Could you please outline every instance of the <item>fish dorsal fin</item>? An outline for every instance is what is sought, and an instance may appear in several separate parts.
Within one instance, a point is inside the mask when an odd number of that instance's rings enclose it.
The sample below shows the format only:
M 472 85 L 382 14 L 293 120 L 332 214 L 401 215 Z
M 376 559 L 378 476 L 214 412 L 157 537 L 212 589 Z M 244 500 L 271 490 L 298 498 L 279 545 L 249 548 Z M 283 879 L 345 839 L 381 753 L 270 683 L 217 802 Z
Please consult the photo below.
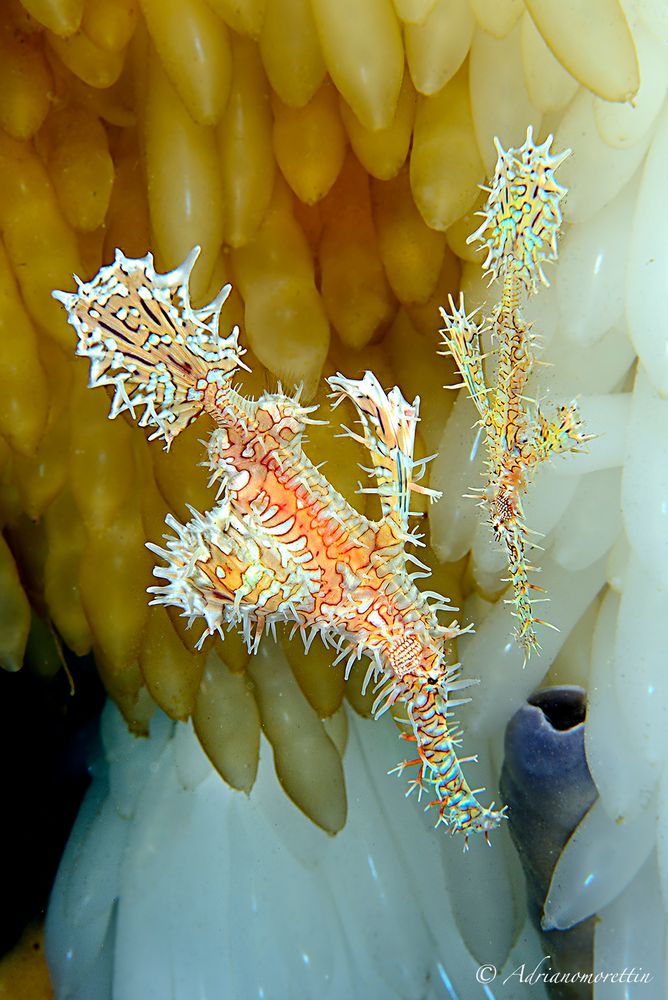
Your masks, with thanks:
M 79 338 L 77 353 L 90 359 L 90 386 L 113 385 L 115 390 L 110 413 L 112 418 L 127 408 L 135 417 L 135 407 L 145 408 L 138 423 L 157 427 L 152 437 L 164 437 L 168 445 L 202 411 L 206 387 L 211 384 L 220 384 L 240 363 L 241 350 L 237 344 L 238 327 L 225 339 L 217 333 L 220 311 L 231 289 L 227 284 L 211 303 L 196 311 L 191 305 L 188 285 L 190 274 L 199 253 L 197 246 L 178 268 L 165 274 L 155 272 L 151 253 L 141 259 L 128 259 L 117 249 L 113 264 L 102 268 L 97 276 L 88 284 L 77 279 L 78 289 L 75 293 L 56 291 L 52 293 L 65 307 Z
M 478 243 L 488 253 L 483 267 L 493 280 L 509 275 L 517 279 L 530 291 L 536 291 L 538 284 L 548 284 L 541 265 L 557 259 L 557 241 L 562 220 L 560 203 L 567 190 L 555 180 L 555 171 L 570 154 L 570 149 L 556 155 L 550 153 L 553 136 L 549 136 L 543 144 L 536 144 L 529 126 L 524 144 L 520 147 L 504 150 L 498 138 L 495 139 L 498 158 L 486 205 L 481 213 L 483 222 L 466 243 Z
M 367 371 L 361 380 L 348 379 L 339 373 L 327 379 L 336 399 L 335 406 L 346 396 L 355 404 L 364 434 L 359 435 L 345 427 L 346 432 L 369 450 L 372 461 L 371 473 L 376 477 L 377 487 L 363 491 L 380 495 L 383 516 L 390 519 L 396 518 L 403 533 L 408 531 L 411 491 L 425 493 L 435 500 L 440 494 L 415 483 L 415 473 L 419 477 L 424 470 L 425 460 L 415 461 L 413 457 L 416 429 L 419 418 L 419 396 L 410 405 L 396 386 L 386 393 L 372 372 Z

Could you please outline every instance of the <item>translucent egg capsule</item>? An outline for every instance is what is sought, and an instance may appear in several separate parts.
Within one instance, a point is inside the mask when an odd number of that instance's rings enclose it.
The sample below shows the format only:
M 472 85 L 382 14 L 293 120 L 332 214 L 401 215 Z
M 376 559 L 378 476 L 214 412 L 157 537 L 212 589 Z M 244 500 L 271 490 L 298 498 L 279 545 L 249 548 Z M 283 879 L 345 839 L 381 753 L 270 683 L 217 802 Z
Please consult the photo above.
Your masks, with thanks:
M 265 14 L 266 0 L 208 0 L 209 4 L 230 27 L 236 32 L 256 38 L 260 35 Z
M 352 667 L 345 688 L 345 699 L 357 714 L 365 718 L 373 718 L 373 706 L 376 696 L 373 691 L 373 686 L 369 685 L 362 694 L 362 690 L 367 670 L 366 664 L 358 660 Z
M 50 108 L 49 94 L 53 86 L 52 76 L 42 50 L 41 39 L 37 36 L 20 35 L 9 25 L 3 25 L 0 29 L 0 126 L 16 139 L 28 139 L 39 129 Z
M 338 89 L 364 126 L 371 129 L 385 128 L 389 125 L 394 115 L 404 70 L 404 54 L 399 23 L 390 0 L 368 0 L 361 5 L 354 0 L 313 0 L 313 9 L 327 68 Z
M 466 57 L 472 39 L 475 23 L 468 0 L 439 0 L 422 23 L 407 25 L 405 31 L 406 54 L 411 77 L 417 90 L 422 93 L 429 94 L 437 92 L 454 76 Z
M 412 134 L 415 112 L 415 91 L 409 74 L 405 72 L 393 119 L 385 128 L 371 129 L 364 126 L 344 99 L 340 96 L 340 112 L 353 150 L 357 158 L 364 168 L 373 176 L 385 181 L 395 175 L 406 160 Z
M 578 81 L 571 75 L 551 52 L 527 11 L 526 11 L 522 18 L 521 33 L 522 60 L 527 90 L 532 103 L 540 112 L 558 111 L 566 107 L 578 89 Z
M 0 534 L 0 665 L 4 670 L 15 671 L 21 668 L 30 625 L 30 606 L 19 577 L 14 558 L 4 538 Z
M 472 43 L 469 64 L 469 80 L 472 115 L 479 149 L 489 176 L 493 172 L 497 154 L 494 142 L 496 136 L 505 147 L 515 144 L 520 145 L 530 123 L 538 135 L 542 115 L 532 106 L 526 86 L 521 54 L 521 27 L 519 23 L 512 32 L 502 39 L 495 38 L 485 32 L 477 30 Z M 507 93 L 513 93 L 512 102 L 507 99 Z
M 463 67 L 447 85 L 434 95 L 419 99 L 416 114 L 410 169 L 411 185 L 416 203 L 426 223 L 434 229 L 445 230 L 470 208 L 478 194 L 478 186 L 485 175 L 475 135 L 468 91 L 467 67 Z
M 64 487 L 67 478 L 69 449 L 69 407 L 71 396 L 71 366 L 60 350 L 50 341 L 45 338 L 39 338 L 40 359 L 48 381 L 48 413 L 45 428 L 35 451 L 28 455 L 14 454 L 14 473 L 24 511 L 34 520 L 38 520 Z
M 245 318 L 246 332 L 252 351 L 265 367 L 289 387 L 304 382 L 306 397 L 313 394 L 326 356 L 329 343 L 329 327 L 321 299 L 315 287 L 312 255 L 304 235 L 294 219 L 289 193 L 282 182 L 277 184 L 272 204 L 254 241 L 232 253 L 232 260 L 237 283 L 246 304 Z
M 317 714 L 322 719 L 332 716 L 341 705 L 345 686 L 344 673 L 340 668 L 332 666 L 333 658 L 332 651 L 316 638 L 307 653 L 301 638 L 298 634 L 291 640 L 286 629 L 281 636 L 281 644 L 289 664 L 302 691 Z
M 180 433 L 171 446 L 169 453 L 154 444 L 150 445 L 150 451 L 156 483 L 167 504 L 179 519 L 186 521 L 190 516 L 185 504 L 190 504 L 200 511 L 209 510 L 213 505 L 216 493 L 208 487 L 209 473 L 201 465 L 207 455 L 201 441 L 207 439 L 207 432 L 213 430 L 213 423 L 201 417 L 198 421 Z
M 195 298 L 207 287 L 223 240 L 223 182 L 221 178 L 214 130 L 194 122 L 155 57 L 151 56 L 145 122 L 146 165 L 151 224 L 160 257 L 167 268 L 177 266 L 197 244 L 203 249 L 193 270 L 190 281 L 191 292 Z
M 447 246 L 441 258 L 441 265 L 435 285 L 427 299 L 422 302 L 415 302 L 407 304 L 406 311 L 419 332 L 427 338 L 432 347 L 434 332 L 439 326 L 439 307 L 443 301 L 447 301 L 450 294 L 454 295 L 459 291 L 462 270 L 460 261 Z M 449 362 L 445 358 L 438 367 L 445 381 L 447 381 L 447 370 L 442 367 Z M 441 404 L 440 398 L 435 400 L 430 398 L 430 408 Z M 421 416 L 421 421 L 427 416 L 425 411 Z M 458 379 L 453 379 L 454 384 Z
M 401 302 L 424 302 L 430 297 L 437 283 L 443 260 L 446 242 L 445 234 L 432 229 L 425 223 L 416 206 L 411 191 L 408 167 L 404 167 L 395 178 L 386 182 L 373 181 L 371 185 L 371 195 L 379 249 L 387 277 L 394 292 Z
M 84 6 L 84 0 L 21 0 L 22 5 L 38 22 L 58 35 L 65 37 L 74 33 L 78 28 L 81 22 Z
M 273 141 L 276 160 L 287 182 L 301 201 L 311 205 L 321 199 L 329 191 L 339 173 L 345 156 L 346 136 L 339 114 L 337 93 L 330 81 L 325 81 L 309 101 L 301 108 L 290 108 L 275 97 L 273 102 L 274 116 Z
M 562 65 L 586 87 L 604 100 L 624 102 L 632 98 L 638 89 L 639 83 L 638 63 L 632 37 L 621 3 L 617 0 L 563 0 L 558 5 L 546 0 L 526 0 L 526 6 L 540 33 L 548 46 Z
M 596 121 L 595 98 L 582 88 L 566 109 L 556 133 L 555 147 L 577 149 L 577 165 L 573 156 L 562 165 L 560 177 L 568 189 L 568 197 L 564 206 L 564 217 L 567 222 L 579 223 L 589 220 L 600 209 L 609 204 L 630 180 L 643 159 L 652 138 L 652 132 L 648 131 L 629 148 L 615 148 L 606 143 L 601 136 Z
M 632 103 L 611 103 L 598 98 L 594 105 L 597 127 L 603 139 L 613 147 L 628 148 L 634 145 L 651 127 L 664 103 L 668 81 L 668 61 L 666 57 L 666 46 L 640 24 L 634 32 L 634 41 L 639 65 L 640 85 Z
M 53 35 L 48 36 L 48 43 L 66 68 L 82 81 L 92 87 L 102 89 L 112 86 L 118 79 L 122 71 L 124 62 L 124 51 L 112 51 L 101 48 L 92 42 L 82 30 L 75 34 L 64 38 Z
M 173 719 L 185 721 L 193 712 L 204 667 L 204 654 L 186 650 L 175 631 L 164 608 L 156 607 L 149 609 L 147 622 L 143 635 L 139 660 L 141 672 L 149 692 L 158 705 Z
M 96 115 L 84 110 L 69 108 L 51 113 L 40 136 L 40 150 L 45 158 L 47 169 L 62 211 L 68 223 L 77 230 L 88 232 L 99 228 L 105 220 L 113 184 L 114 170 L 105 129 Z
M 0 432 L 14 450 L 29 455 L 35 451 L 45 429 L 49 398 L 46 378 L 39 356 L 39 346 L 33 326 L 25 310 L 4 246 L 0 242 Z
M 98 532 L 88 532 L 81 562 L 80 587 L 82 604 L 95 641 L 103 660 L 102 666 L 105 683 L 114 691 L 137 692 L 143 684 L 137 662 L 147 615 L 146 589 L 150 585 L 152 560 L 144 545 L 145 540 L 143 528 L 138 512 L 128 507 L 111 528 Z
M 661 191 L 665 184 L 665 166 L 668 155 L 668 110 L 663 113 L 642 173 L 640 188 L 631 229 L 631 243 L 628 264 L 626 293 L 627 297 L 626 312 L 632 342 L 651 379 L 664 396 L 668 391 L 668 364 L 664 337 L 656 337 L 657 319 L 665 315 L 668 298 L 665 277 L 668 266 L 668 250 L 665 239 L 666 211 L 665 198 L 657 199 L 657 191 Z
M 482 210 L 486 199 L 485 192 L 479 191 L 478 196 L 469 209 L 448 228 L 446 235 L 449 248 L 462 261 L 481 263 L 481 252 L 478 246 L 468 243 L 468 237 L 478 228 L 479 222 L 476 213 Z
M 361 478 L 360 463 L 366 464 L 367 453 L 362 446 L 347 435 L 333 436 L 332 425 L 337 423 L 338 418 L 331 408 L 328 385 L 323 379 L 313 400 L 313 404 L 320 406 L 314 417 L 327 423 L 310 426 L 308 430 L 308 458 L 316 465 L 325 462 L 325 474 L 333 488 L 353 504 L 358 504 L 361 498 L 357 495 L 358 485 Z M 333 373 L 342 367 L 333 349 L 327 360 L 326 373 Z M 352 352 L 346 351 L 347 358 L 349 365 Z
M 2 469 L 0 473 L 0 525 L 3 526 L 13 523 L 21 514 L 23 510 L 23 505 L 14 476 L 16 460 L 8 446 L 3 441 L 0 450 L 2 457 Z
M 256 695 L 261 714 L 263 729 L 273 748 L 276 773 L 286 793 L 312 821 L 330 833 L 335 833 L 345 825 L 347 810 L 343 770 L 340 756 L 317 716 L 302 693 L 279 646 L 265 639 L 257 655 L 249 662 L 249 673 L 256 686 Z
M 137 0 L 124 0 L 120 2 L 116 0 L 86 0 L 82 22 L 82 29 L 91 41 L 101 49 L 113 52 L 123 50 L 132 37 L 136 25 L 138 12 Z
M 447 365 L 447 359 L 443 359 L 444 365 L 434 366 L 433 329 L 423 335 L 419 332 L 405 309 L 401 307 L 384 339 L 383 346 L 390 359 L 394 371 L 401 373 L 401 386 L 406 398 L 413 399 L 418 394 L 423 401 L 420 413 L 420 431 L 425 443 L 426 454 L 432 455 L 437 451 L 442 431 L 456 398 L 454 393 L 444 391 L 442 386 L 456 382 L 454 369 Z
M 522 0 L 469 0 L 477 21 L 481 28 L 488 33 L 498 38 L 503 38 L 511 31 L 521 15 L 524 7 Z
M 422 23 L 429 16 L 438 0 L 393 0 L 394 7 L 399 18 L 403 21 L 409 23 Z
M 292 107 L 302 107 L 311 99 L 323 81 L 326 71 L 312 9 L 309 0 L 268 0 L 260 40 L 260 49 L 264 66 L 271 85 L 281 101 Z
M 227 108 L 217 132 L 220 160 L 219 172 L 221 176 L 226 213 L 225 230 L 225 242 L 234 247 L 243 246 L 255 235 L 267 211 L 273 190 L 275 168 L 272 141 L 272 118 L 269 100 L 269 90 L 256 46 L 242 38 L 235 38 L 233 48 L 233 69 L 231 89 Z
M 389 323 L 396 307 L 380 258 L 372 215 L 368 178 L 353 156 L 349 157 L 334 188 L 323 209 L 325 221 L 319 252 L 322 297 L 329 318 L 344 344 L 358 350 L 370 341 L 375 334 Z
M 63 218 L 44 166 L 31 147 L 0 133 L 0 221 L 4 242 L 26 306 L 33 320 L 37 322 L 69 352 L 72 348 L 72 333 L 61 306 L 51 296 L 51 289 L 72 286 L 72 273 L 80 273 L 80 259 L 75 237 Z
M 102 531 L 113 528 L 118 515 L 135 490 L 136 480 L 131 440 L 132 430 L 122 419 L 112 421 L 107 419 L 108 400 L 103 393 L 91 393 L 83 381 L 83 371 L 77 371 L 70 412 L 69 484 L 84 523 L 89 530 Z
M 204 0 L 188 0 L 187 4 L 176 0 L 139 0 L 148 29 L 165 71 L 194 121 L 203 125 L 212 125 L 219 121 L 228 99 L 231 77 L 231 51 L 226 25 Z
M 216 640 L 216 650 L 218 655 L 222 659 L 229 670 L 236 674 L 241 674 L 245 672 L 250 655 L 245 640 L 240 632 L 231 631 L 226 633 L 223 639 Z
M 79 582 L 79 572 L 86 539 L 84 527 L 71 494 L 65 489 L 48 508 L 45 515 L 46 553 L 44 576 L 44 592 L 49 615 L 58 632 L 70 649 L 81 657 L 90 650 L 92 639 L 90 628 L 82 606 Z
M 138 258 L 143 256 L 148 252 L 150 241 L 149 209 L 143 167 L 140 156 L 136 148 L 131 148 L 117 156 L 114 166 L 114 180 L 105 224 L 106 232 L 104 247 L 104 260 L 111 260 L 115 248 L 122 248 L 128 256 Z
M 193 714 L 193 726 L 203 749 L 222 778 L 234 788 L 248 793 L 254 785 L 258 765 L 260 742 L 260 714 L 249 682 L 246 676 L 232 673 L 217 653 L 211 649 L 206 658 L 206 664 Z

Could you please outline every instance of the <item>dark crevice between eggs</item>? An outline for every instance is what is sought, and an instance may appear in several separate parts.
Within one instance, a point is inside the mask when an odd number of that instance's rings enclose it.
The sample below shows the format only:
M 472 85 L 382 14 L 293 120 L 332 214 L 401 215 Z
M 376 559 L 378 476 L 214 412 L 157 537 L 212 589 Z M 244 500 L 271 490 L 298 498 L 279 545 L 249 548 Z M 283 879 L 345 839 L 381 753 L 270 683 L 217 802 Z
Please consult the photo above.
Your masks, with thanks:
M 11 950 L 28 924 L 42 921 L 57 868 L 89 781 L 89 762 L 96 754 L 98 719 L 105 695 L 91 656 L 77 657 L 59 643 L 46 623 L 34 613 L 23 668 L 14 674 L 0 670 L 0 749 L 2 753 L 2 784 L 5 821 L 2 825 L 1 843 L 3 860 L 0 870 L 4 901 L 0 913 L 0 957 Z

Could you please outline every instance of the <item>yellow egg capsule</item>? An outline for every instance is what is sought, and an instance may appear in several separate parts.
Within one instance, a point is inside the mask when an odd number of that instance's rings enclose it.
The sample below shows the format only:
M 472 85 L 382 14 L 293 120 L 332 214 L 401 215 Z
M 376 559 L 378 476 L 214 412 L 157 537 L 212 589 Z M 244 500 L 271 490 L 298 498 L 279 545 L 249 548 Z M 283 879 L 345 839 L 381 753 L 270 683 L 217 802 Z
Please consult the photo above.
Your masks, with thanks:
M 234 247 L 243 246 L 253 238 L 266 214 L 272 194 L 275 170 L 272 140 L 272 117 L 269 99 L 269 90 L 256 46 L 244 38 L 236 38 L 233 47 L 233 75 L 228 105 L 218 130 L 220 166 L 226 211 L 225 242 Z
M 16 141 L 0 132 L 0 224 L 6 249 L 30 316 L 70 353 L 72 349 L 72 332 L 59 305 L 51 296 L 51 289 L 71 286 L 73 273 L 81 273 L 80 259 L 75 237 L 63 217 L 44 166 L 30 145 Z
M 158 705 L 173 719 L 185 721 L 193 712 L 204 667 L 204 654 L 187 651 L 175 633 L 165 608 L 149 608 L 148 620 L 144 631 L 139 661 L 141 672 L 149 692 Z
M 54 35 L 47 36 L 49 44 L 63 64 L 68 69 L 83 82 L 94 88 L 108 88 L 117 81 L 123 69 L 124 51 L 111 51 L 103 49 L 93 43 L 83 31 L 79 31 L 75 34 L 65 38 Z
M 411 185 L 416 204 L 427 224 L 436 230 L 446 230 L 475 202 L 485 172 L 480 156 L 474 128 L 468 90 L 467 68 L 466 64 L 445 87 L 433 96 L 420 98 L 417 108 L 410 168 Z
M 359 464 L 367 462 L 367 454 L 362 446 L 348 435 L 332 436 L 332 425 L 338 418 L 332 411 L 328 384 L 322 379 L 312 403 L 319 406 L 319 410 L 313 416 L 328 423 L 309 426 L 308 433 L 309 458 L 315 466 L 326 462 L 326 473 L 328 481 L 334 489 L 352 504 L 360 501 L 357 491 L 361 475 Z M 342 367 L 334 349 L 336 345 L 332 343 L 324 374 L 333 374 Z M 346 361 L 350 364 L 350 351 L 345 349 Z
M 67 459 L 69 447 L 69 422 L 66 415 L 62 414 L 54 417 L 49 416 L 45 432 L 34 454 L 29 456 L 16 455 L 14 463 L 15 481 L 18 488 L 23 510 L 33 521 L 37 521 L 65 486 L 67 479 Z
M 42 42 L 39 36 L 21 35 L 7 23 L 0 27 L 0 126 L 16 139 L 28 139 L 36 133 L 50 109 L 50 93 L 53 87 L 52 76 L 42 50 Z
M 195 298 L 207 288 L 223 239 L 223 188 L 213 129 L 194 122 L 153 53 L 150 59 L 150 66 L 145 119 L 145 153 L 151 223 L 160 258 L 167 268 L 174 267 L 198 244 L 202 249 L 190 279 L 191 292 Z
M 264 732 L 272 745 L 277 776 L 286 793 L 310 819 L 329 833 L 338 832 L 345 823 L 347 811 L 344 777 L 341 758 L 319 719 L 299 688 L 280 646 L 265 639 L 257 654 L 249 663 L 249 672 L 254 682 Z
M 136 0 L 86 0 L 82 23 L 82 29 L 91 41 L 101 49 L 114 52 L 124 49 L 132 37 L 137 22 L 138 8 Z
M 562 65 L 582 84 L 604 100 L 623 102 L 631 100 L 640 86 L 638 59 L 633 39 L 623 6 L 618 0 L 590 0 L 586 5 L 574 0 L 562 0 L 558 5 L 546 0 L 526 0 L 526 8 L 547 45 Z
M 480 26 L 484 31 L 497 38 L 505 38 L 513 28 L 524 10 L 523 0 L 469 0 L 477 21 Z
M 135 491 L 136 479 L 131 439 L 132 431 L 123 420 L 112 421 L 107 418 L 108 402 L 103 393 L 91 393 L 84 383 L 82 365 L 75 373 L 75 382 L 70 412 L 70 428 L 69 485 L 86 528 L 91 532 L 105 531 L 114 527 L 117 517 Z
M 0 534 L 0 666 L 7 671 L 16 671 L 21 668 L 30 625 L 30 606 L 19 577 L 14 558 L 3 536 Z
M 440 90 L 457 71 L 465 59 L 470 46 L 475 24 L 468 0 L 438 0 L 428 17 L 420 24 L 407 25 L 405 31 L 405 42 L 408 65 L 416 89 L 423 94 L 431 94 Z
M 82 18 L 84 6 L 84 0 L 21 0 L 22 6 L 41 24 L 57 35 L 64 37 L 71 35 L 79 28 Z
M 256 39 L 261 33 L 264 16 L 266 0 L 208 0 L 209 4 L 232 29 L 242 35 L 248 35 Z
M 309 0 L 268 0 L 260 40 L 260 49 L 264 66 L 271 85 L 282 102 L 291 107 L 302 107 L 312 98 L 324 79 L 326 70 L 311 6 Z
M 366 688 L 363 695 L 362 690 L 366 674 L 366 666 L 360 661 L 356 661 L 352 666 L 345 689 L 345 699 L 356 713 L 364 718 L 372 718 L 374 701 L 376 696 L 371 685 Z
M 118 690 L 138 691 L 142 682 L 137 665 L 147 614 L 146 588 L 151 584 L 151 559 L 144 545 L 145 540 L 143 528 L 138 512 L 129 507 L 117 520 L 113 527 L 98 533 L 88 533 L 81 563 L 80 582 L 81 600 L 96 644 L 104 659 L 105 682 Z
M 86 539 L 84 527 L 71 495 L 66 489 L 54 501 L 45 512 L 46 554 L 44 577 L 44 590 L 49 616 L 67 646 L 79 656 L 84 656 L 90 649 L 93 638 L 82 605 L 79 584 L 79 572 Z
M 68 223 L 77 230 L 88 232 L 98 229 L 105 221 L 113 184 L 114 172 L 106 131 L 97 116 L 86 110 L 67 108 L 51 113 L 40 136 L 40 150 L 45 158 L 48 172 L 62 211 Z
M 395 308 L 395 302 L 379 256 L 375 229 L 372 217 L 368 178 L 353 156 L 349 157 L 324 207 L 325 224 L 319 250 L 322 298 L 329 317 L 343 343 L 356 350 L 360 349 L 390 322 Z
M 3 441 L 3 446 L 0 451 L 2 455 L 2 468 L 0 472 L 0 526 L 3 527 L 13 523 L 23 513 L 23 503 L 16 484 L 15 477 L 16 456 L 13 456 L 8 446 Z
M 139 0 L 148 29 L 165 71 L 194 121 L 203 125 L 212 125 L 219 121 L 228 99 L 231 76 L 231 54 L 227 27 L 204 0 Z
M 69 409 L 71 398 L 71 383 L 72 359 L 65 356 L 52 341 L 43 336 L 38 337 L 40 357 L 48 383 L 49 405 L 45 430 L 34 453 L 26 456 L 14 454 L 14 471 L 24 511 L 33 520 L 38 521 L 64 487 L 67 479 L 69 448 Z
M 37 336 L 23 304 L 5 248 L 0 241 L 0 432 L 13 449 L 26 456 L 34 453 L 45 429 L 49 397 L 46 377 L 40 360 Z
M 437 282 L 444 256 L 446 241 L 445 234 L 430 228 L 419 213 L 412 196 L 408 167 L 404 167 L 394 179 L 385 182 L 373 181 L 371 185 L 371 197 L 380 253 L 390 285 L 400 301 L 405 303 L 426 301 L 433 292 Z
M 345 686 L 344 674 L 341 670 L 332 667 L 332 652 L 321 643 L 316 641 L 306 653 L 301 637 L 297 636 L 290 640 L 286 629 L 281 636 L 281 644 L 286 657 L 300 688 L 320 719 L 331 717 L 341 705 Z
M 394 6 L 399 17 L 403 21 L 409 23 L 423 23 L 430 13 L 438 0 L 393 0 Z
M 156 483 L 168 506 L 180 520 L 186 520 L 189 515 L 186 505 L 189 504 L 199 510 L 206 510 L 211 507 L 215 496 L 214 491 L 208 487 L 209 474 L 202 466 L 204 451 L 201 442 L 213 429 L 213 422 L 201 417 L 198 422 L 185 429 L 172 444 L 168 453 L 155 444 L 150 445 L 150 451 Z M 159 542 L 159 537 L 152 540 Z
M 340 96 L 340 113 L 353 150 L 360 163 L 372 176 L 385 181 L 396 175 L 406 159 L 412 135 L 415 111 L 416 95 L 409 74 L 405 72 L 393 119 L 384 129 L 370 129 L 364 126 L 344 99 Z
M 409 303 L 406 307 L 407 312 L 420 334 L 429 338 L 433 336 L 434 311 L 438 312 L 439 305 L 443 301 L 448 301 L 448 295 L 455 295 L 459 290 L 462 270 L 460 262 L 450 248 L 446 246 L 442 259 L 441 267 L 435 287 L 427 299 L 421 303 Z M 444 393 L 439 393 L 437 399 L 430 399 L 430 410 L 441 405 L 441 397 Z M 420 420 L 427 419 L 427 414 L 423 413 Z M 444 394 L 452 397 L 454 394 Z
M 290 194 L 283 181 L 277 184 L 271 207 L 253 243 L 232 252 L 232 261 L 237 284 L 246 304 L 245 321 L 247 338 L 255 355 L 272 374 L 290 388 L 300 383 L 304 383 L 304 394 L 307 399 L 314 393 L 329 346 L 329 327 L 322 301 L 316 288 L 312 256 L 307 242 L 293 215 Z
M 136 258 L 145 256 L 150 247 L 150 233 L 149 212 L 145 178 L 140 156 L 136 148 L 123 153 L 116 159 L 114 180 L 105 224 L 106 230 L 103 255 L 105 261 L 111 260 L 116 248 L 122 247 L 127 254 Z
M 327 79 L 306 105 L 300 108 L 290 108 L 277 98 L 273 100 L 274 117 L 273 140 L 276 160 L 286 180 L 299 199 L 307 204 L 312 204 L 320 200 L 330 189 L 339 173 L 345 156 L 346 136 L 339 114 L 338 97 L 333 84 Z
M 404 53 L 399 22 L 390 0 L 367 0 L 362 4 L 354 0 L 313 0 L 313 10 L 327 68 L 338 89 L 364 126 L 371 129 L 386 128 L 393 119 L 404 71 Z
M 250 684 L 245 676 L 232 673 L 215 650 L 210 650 L 206 658 L 206 664 L 193 714 L 193 725 L 201 745 L 214 767 L 226 782 L 240 791 L 250 792 L 255 781 L 259 759 L 260 737 L 260 715 Z

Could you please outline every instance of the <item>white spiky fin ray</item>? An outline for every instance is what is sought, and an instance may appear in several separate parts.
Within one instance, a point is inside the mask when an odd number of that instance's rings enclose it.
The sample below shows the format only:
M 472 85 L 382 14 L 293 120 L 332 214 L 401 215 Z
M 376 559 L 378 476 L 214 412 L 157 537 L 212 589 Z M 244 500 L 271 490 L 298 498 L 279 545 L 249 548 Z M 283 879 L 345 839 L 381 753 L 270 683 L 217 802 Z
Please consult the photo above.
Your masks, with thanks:
M 442 353 L 450 353 L 455 360 L 463 380 L 462 384 L 450 388 L 466 387 L 481 416 L 485 418 L 489 411 L 488 392 L 485 381 L 480 344 L 480 337 L 483 327 L 474 322 L 475 311 L 470 314 L 466 313 L 463 295 L 460 291 L 459 308 L 455 304 L 453 297 L 449 296 L 450 313 L 446 312 L 444 308 L 439 308 L 445 326 L 440 330 L 446 350 Z
M 363 429 L 363 438 L 350 431 L 351 436 L 365 445 L 370 453 L 377 485 L 376 489 L 363 492 L 376 492 L 380 497 L 384 517 L 397 516 L 402 532 L 407 533 L 411 491 L 423 492 L 433 498 L 438 498 L 440 494 L 420 486 L 414 481 L 414 473 L 421 474 L 424 467 L 424 460 L 417 462 L 413 459 L 416 427 L 419 417 L 419 396 L 410 405 L 396 386 L 386 393 L 372 372 L 367 371 L 361 380 L 348 379 L 339 373 L 327 380 L 336 398 L 335 406 L 346 396 L 355 404 Z
M 231 288 L 227 284 L 211 303 L 195 311 L 190 305 L 189 278 L 201 250 L 196 246 L 178 267 L 164 274 L 156 273 L 151 253 L 140 259 L 129 259 L 117 249 L 113 263 L 102 268 L 90 282 L 77 281 L 77 293 L 54 291 L 53 296 L 63 303 L 79 338 L 77 353 L 90 359 L 90 382 L 92 386 L 114 385 L 116 390 L 110 413 L 112 417 L 127 409 L 135 416 L 135 407 L 144 408 L 139 424 L 157 427 L 153 437 L 163 436 L 167 444 L 202 411 L 206 385 L 221 383 L 241 362 L 237 327 L 225 338 L 218 331 L 219 313 Z
M 555 171 L 571 151 L 567 150 L 557 155 L 549 153 L 554 136 L 549 135 L 543 144 L 534 143 L 533 130 L 530 125 L 523 146 L 505 150 L 498 138 L 494 139 L 498 154 L 495 172 L 485 207 L 481 213 L 483 223 L 468 239 L 468 243 L 479 242 L 488 252 L 483 267 L 494 280 L 508 273 L 516 277 L 531 291 L 535 291 L 539 282 L 548 285 L 542 265 L 557 258 L 557 241 L 562 221 L 560 203 L 567 190 L 555 180 Z

